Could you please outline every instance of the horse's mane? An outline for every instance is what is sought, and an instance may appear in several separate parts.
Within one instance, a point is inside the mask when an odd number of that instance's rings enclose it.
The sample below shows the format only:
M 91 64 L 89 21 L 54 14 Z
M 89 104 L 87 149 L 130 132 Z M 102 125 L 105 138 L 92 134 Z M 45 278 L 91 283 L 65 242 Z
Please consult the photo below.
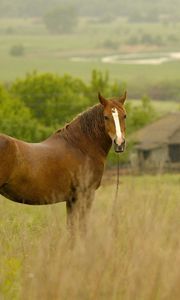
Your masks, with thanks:
M 56 131 L 56 135 L 57 134 L 64 137 L 67 140 L 74 140 L 74 142 L 81 138 L 82 133 L 87 136 L 93 141 L 96 139 L 98 139 L 102 146 L 105 151 L 108 148 L 111 141 L 109 137 L 106 132 L 105 127 L 103 113 L 103 108 L 101 104 L 97 104 L 76 116 L 70 123 L 66 124 L 63 128 Z
M 99 134 L 102 134 L 102 132 L 105 132 L 105 127 L 104 123 L 103 110 L 102 105 L 98 104 L 90 108 L 78 116 L 80 123 L 82 132 L 88 135 L 93 138 L 95 137 L 99 137 Z

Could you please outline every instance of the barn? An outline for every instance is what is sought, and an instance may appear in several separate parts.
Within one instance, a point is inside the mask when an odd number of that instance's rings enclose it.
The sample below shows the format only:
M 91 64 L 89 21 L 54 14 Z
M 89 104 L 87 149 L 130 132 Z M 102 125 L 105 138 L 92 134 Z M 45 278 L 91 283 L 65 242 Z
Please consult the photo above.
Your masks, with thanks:
M 180 171 L 180 111 L 175 113 L 171 113 L 165 116 L 151 124 L 145 127 L 137 132 L 134 137 L 135 145 L 134 152 L 131 159 L 132 166 L 140 170 L 152 171 L 155 170 Z

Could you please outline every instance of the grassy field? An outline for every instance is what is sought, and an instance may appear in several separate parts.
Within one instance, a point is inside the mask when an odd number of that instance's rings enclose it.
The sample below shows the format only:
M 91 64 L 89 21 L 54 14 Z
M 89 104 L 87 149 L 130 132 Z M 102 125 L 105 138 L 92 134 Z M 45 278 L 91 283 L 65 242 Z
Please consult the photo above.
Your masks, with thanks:
M 78 27 L 74 33 L 63 35 L 49 35 L 42 21 L 34 19 L 5 19 L 0 20 L 0 66 L 0 81 L 6 81 L 13 80 L 17 77 L 22 77 L 26 73 L 35 70 L 42 72 L 48 71 L 60 74 L 68 73 L 88 81 L 94 68 L 103 71 L 109 70 L 111 80 L 115 79 L 121 82 L 127 82 L 129 89 L 136 89 L 136 87 L 142 86 L 142 92 L 144 92 L 148 86 L 164 80 L 172 82 L 180 79 L 179 69 L 180 65 L 180 60 L 168 62 L 160 65 L 145 65 L 102 63 L 102 57 L 116 54 L 131 53 L 139 53 L 140 57 L 145 55 L 152 59 L 155 56 L 161 56 L 161 52 L 166 52 L 179 51 L 180 42 L 179 35 L 180 24 L 165 24 L 161 23 L 153 24 L 131 24 L 122 19 L 111 22 L 97 23 L 95 20 L 81 19 Z M 135 45 L 128 41 L 133 37 L 139 37 L 149 34 L 165 41 L 160 45 L 152 45 L 147 43 Z M 24 46 L 25 54 L 19 57 L 12 56 L 10 53 L 11 48 L 16 45 L 20 45 Z M 78 57 L 81 60 L 71 60 Z
M 180 210 L 179 193 L 180 175 L 163 175 L 149 176 L 131 176 L 121 177 L 121 181 L 118 200 L 114 216 L 112 219 L 112 210 L 115 191 L 115 178 L 109 176 L 105 178 L 102 186 L 97 193 L 89 223 L 89 228 L 85 240 L 78 239 L 76 245 L 72 250 L 69 246 L 65 224 L 65 204 L 59 204 L 46 207 L 30 207 L 17 204 L 0 197 L 1 206 L 0 218 L 0 299 L 7 300 L 24 300 L 75 299 L 160 300 L 180 300 L 179 278 L 180 246 L 179 236 L 180 232 L 180 222 L 179 214 Z
M 180 110 L 180 104 L 178 102 L 174 101 L 166 101 L 162 102 L 161 100 L 157 101 L 159 100 L 153 101 L 152 99 L 151 104 L 155 111 L 158 115 L 158 116 L 162 116 L 167 114 L 169 113 L 176 112 Z M 140 100 L 132 99 L 131 99 L 126 103 L 130 102 L 133 106 L 133 107 L 137 107 L 142 104 Z

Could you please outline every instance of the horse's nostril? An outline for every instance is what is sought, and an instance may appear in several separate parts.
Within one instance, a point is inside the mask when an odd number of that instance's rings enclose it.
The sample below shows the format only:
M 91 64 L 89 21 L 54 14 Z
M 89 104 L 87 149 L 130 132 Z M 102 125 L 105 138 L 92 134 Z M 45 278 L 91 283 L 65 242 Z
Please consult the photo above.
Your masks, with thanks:
M 124 138 L 121 144 L 117 144 L 116 139 L 114 141 L 114 146 L 115 152 L 124 152 L 125 148 L 125 140 Z

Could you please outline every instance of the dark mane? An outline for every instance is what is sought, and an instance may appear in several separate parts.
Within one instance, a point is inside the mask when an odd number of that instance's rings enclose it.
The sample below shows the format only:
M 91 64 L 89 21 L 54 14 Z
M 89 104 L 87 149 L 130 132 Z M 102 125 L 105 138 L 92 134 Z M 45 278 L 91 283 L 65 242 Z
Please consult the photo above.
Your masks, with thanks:
M 98 104 L 88 109 L 84 112 L 80 114 L 76 117 L 69 123 L 65 125 L 62 129 L 60 129 L 55 133 L 61 135 L 59 136 L 63 136 L 66 140 L 76 143 L 82 138 L 82 134 L 86 136 L 91 140 L 97 140 L 100 145 L 104 150 L 105 151 L 109 151 L 109 148 L 111 144 L 111 140 L 107 134 L 105 128 L 103 113 L 103 108 L 101 104 Z
M 105 132 L 104 118 L 103 115 L 103 109 L 102 105 L 98 104 L 90 108 L 83 113 L 79 115 L 79 118 L 82 132 L 87 135 L 93 138 L 98 137 L 100 136 L 98 135 L 102 135 L 102 132 Z

